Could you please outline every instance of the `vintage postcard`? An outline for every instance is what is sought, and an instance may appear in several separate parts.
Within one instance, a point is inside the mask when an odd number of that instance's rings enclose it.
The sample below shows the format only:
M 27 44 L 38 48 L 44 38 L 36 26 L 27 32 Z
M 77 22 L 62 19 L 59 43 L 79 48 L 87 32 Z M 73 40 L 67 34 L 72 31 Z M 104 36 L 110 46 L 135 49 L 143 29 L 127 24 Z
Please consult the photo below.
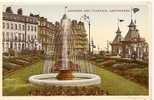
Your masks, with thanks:
M 2 68 L 2 96 L 7 97 L 21 96 L 34 98 L 40 96 L 44 98 L 51 98 L 55 96 L 79 96 L 90 96 L 102 98 L 104 97 L 119 96 L 126 96 L 130 100 L 150 100 L 151 91 L 150 76 L 151 67 L 150 60 L 151 53 L 150 49 L 151 43 L 151 5 L 149 2 L 123 3 L 107 3 L 89 4 L 85 3 L 71 4 L 29 3 L 20 2 L 18 3 L 1 3 L 1 19 L 2 21 L 1 26 Z M 130 97 L 135 95 L 134 99 Z M 118 100 L 126 100 L 124 99 L 115 99 Z M 138 96 L 141 99 L 137 99 Z

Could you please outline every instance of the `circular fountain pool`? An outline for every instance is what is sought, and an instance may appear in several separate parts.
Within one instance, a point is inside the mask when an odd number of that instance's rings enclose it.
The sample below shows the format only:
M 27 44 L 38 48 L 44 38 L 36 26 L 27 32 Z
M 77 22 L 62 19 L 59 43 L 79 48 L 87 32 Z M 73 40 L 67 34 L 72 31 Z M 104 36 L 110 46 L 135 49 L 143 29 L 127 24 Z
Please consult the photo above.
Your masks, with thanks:
M 45 86 L 84 86 L 97 85 L 101 83 L 101 79 L 98 75 L 85 73 L 73 73 L 74 77 L 74 79 L 72 80 L 59 80 L 56 78 L 57 74 L 58 73 L 53 73 L 51 74 L 43 74 L 31 76 L 29 79 L 29 82 L 33 84 Z

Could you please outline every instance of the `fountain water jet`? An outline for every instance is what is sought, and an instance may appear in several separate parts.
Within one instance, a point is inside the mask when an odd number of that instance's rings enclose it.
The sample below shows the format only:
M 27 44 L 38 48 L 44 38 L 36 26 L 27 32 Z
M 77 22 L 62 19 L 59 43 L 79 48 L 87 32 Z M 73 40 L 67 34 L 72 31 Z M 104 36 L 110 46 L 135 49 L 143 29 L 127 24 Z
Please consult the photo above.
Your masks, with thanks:
M 61 34 L 62 38 L 62 45 L 61 56 L 57 58 L 60 60 L 61 69 L 57 72 L 59 73 L 44 74 L 36 75 L 30 77 L 29 80 L 32 84 L 34 84 L 46 86 L 82 86 L 97 85 L 101 83 L 101 78 L 97 75 L 93 74 L 83 73 L 82 72 L 78 73 L 72 72 L 72 69 L 70 67 L 70 61 L 69 56 L 71 55 L 70 52 L 69 50 L 68 52 L 68 39 L 70 38 L 71 28 L 71 22 L 67 17 L 65 13 L 62 19 L 62 30 Z M 58 49 L 60 49 L 59 47 Z M 78 63 L 80 63 L 79 61 Z
M 62 59 L 61 57 L 62 61 L 62 68 L 60 70 L 58 76 L 57 74 L 57 79 L 62 80 L 72 80 L 74 77 L 72 73 L 72 71 L 69 66 L 71 66 L 67 63 L 69 63 L 68 54 L 68 36 L 69 38 L 71 31 L 71 27 L 70 29 L 71 25 L 71 22 L 68 18 L 67 20 L 66 14 L 64 14 L 62 22 L 62 35 L 63 39 L 61 40 L 63 40 L 62 51 Z

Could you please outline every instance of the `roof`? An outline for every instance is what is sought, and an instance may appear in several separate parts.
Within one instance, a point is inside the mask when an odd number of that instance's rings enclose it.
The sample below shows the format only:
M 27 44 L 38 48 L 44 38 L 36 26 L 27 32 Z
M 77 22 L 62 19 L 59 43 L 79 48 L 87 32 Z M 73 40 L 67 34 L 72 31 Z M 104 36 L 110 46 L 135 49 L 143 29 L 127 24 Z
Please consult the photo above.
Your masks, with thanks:
M 118 27 L 118 28 L 116 32 L 117 34 L 120 33 L 121 33 L 119 26 Z
M 120 44 L 122 39 L 121 32 L 119 26 L 118 27 L 118 28 L 116 32 L 116 36 L 112 42 L 112 44 Z
M 136 26 L 133 21 L 133 19 L 131 19 L 131 23 L 130 21 L 129 27 L 135 27 Z
M 137 29 L 133 30 L 131 30 L 129 29 L 124 39 L 124 41 L 132 41 L 132 40 L 140 38 L 140 35 Z
M 16 14 L 3 12 L 3 16 L 2 14 L 3 18 L 3 20 L 12 21 L 19 22 L 23 22 L 26 23 L 24 22 L 34 24 L 39 24 L 37 23 L 38 19 L 38 18 L 33 16 L 29 16 Z
M 136 25 L 134 23 L 132 19 L 131 20 L 131 21 L 129 25 L 129 27 L 134 27 L 133 29 L 131 28 L 129 28 L 129 29 L 124 39 L 124 41 L 137 41 L 140 37 L 140 35 L 138 29 L 136 29 Z
M 122 39 L 123 39 L 121 35 L 116 35 L 116 36 L 112 42 L 112 44 L 121 44 Z

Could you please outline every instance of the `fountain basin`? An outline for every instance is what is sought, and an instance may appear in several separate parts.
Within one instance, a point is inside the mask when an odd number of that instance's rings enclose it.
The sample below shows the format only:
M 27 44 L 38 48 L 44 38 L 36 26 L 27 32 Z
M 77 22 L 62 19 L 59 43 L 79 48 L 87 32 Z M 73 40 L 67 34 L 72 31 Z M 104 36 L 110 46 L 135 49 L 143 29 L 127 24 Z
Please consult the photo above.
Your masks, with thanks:
M 65 70 L 60 70 L 59 74 L 56 76 L 58 80 L 73 80 L 74 77 L 71 70 L 67 69 Z
M 29 79 L 29 82 L 35 85 L 48 86 L 86 86 L 95 85 L 99 85 L 101 83 L 101 79 L 98 75 L 85 73 L 73 73 L 74 78 L 72 79 L 74 80 L 59 80 L 55 77 L 59 74 L 57 73 L 53 73 L 49 74 L 43 74 L 31 76 Z

